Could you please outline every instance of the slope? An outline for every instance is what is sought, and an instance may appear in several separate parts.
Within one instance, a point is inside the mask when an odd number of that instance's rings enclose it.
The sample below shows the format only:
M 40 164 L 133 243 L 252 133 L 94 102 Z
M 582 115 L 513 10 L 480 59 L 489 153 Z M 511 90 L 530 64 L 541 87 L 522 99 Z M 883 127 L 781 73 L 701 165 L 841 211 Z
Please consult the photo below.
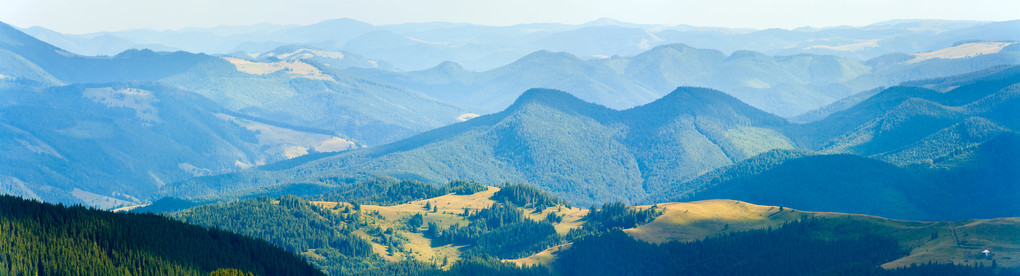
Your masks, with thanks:
M 274 162 L 303 154 L 309 150 L 334 151 L 350 148 L 353 144 L 320 130 L 294 128 L 233 113 L 198 95 L 156 83 L 131 82 L 66 86 L 39 90 L 0 90 L 0 135 L 5 153 L 0 159 L 0 176 L 13 184 L 0 187 L 0 191 L 26 195 L 52 202 L 79 203 L 107 208 L 145 200 L 163 185 L 195 176 L 223 173 L 247 167 Z
M 254 61 L 235 58 L 223 58 L 205 62 L 185 72 L 160 80 L 166 83 L 184 88 L 205 96 L 235 112 L 299 126 L 330 130 L 340 136 L 365 145 L 378 145 L 398 140 L 420 132 L 458 121 L 457 117 L 467 112 L 462 108 L 435 100 L 414 91 L 400 88 L 380 80 L 350 72 L 332 68 L 330 60 L 316 57 L 296 58 L 289 56 L 280 61 L 258 60 Z
M 814 155 L 791 152 L 773 151 L 752 158 L 733 166 L 720 169 L 683 184 L 684 188 L 677 188 L 673 192 L 688 192 L 684 194 L 660 197 L 658 201 L 697 200 L 727 198 L 759 204 L 777 205 L 806 210 L 859 213 L 902 219 L 932 219 L 920 205 L 926 200 L 946 197 L 938 191 L 932 189 L 921 179 L 906 170 L 879 161 L 851 155 Z
M 322 273 L 297 256 L 259 240 L 219 230 L 189 225 L 159 215 L 147 214 L 119 214 L 81 207 L 68 207 L 35 202 L 0 194 L 0 239 L 6 242 L 0 250 L 0 272 L 6 275 L 33 274 L 79 274 L 84 272 L 107 274 L 136 274 L 210 275 L 209 272 L 231 270 L 262 275 L 321 275 Z
M 91 82 L 95 83 L 137 80 L 155 80 L 181 72 L 201 63 L 215 58 L 207 55 L 182 52 L 154 52 L 150 50 L 129 50 L 113 56 L 88 57 L 70 53 L 34 38 L 0 21 L 0 53 L 5 60 L 16 60 L 23 63 L 30 63 L 29 68 L 37 68 L 50 75 L 61 83 L 72 83 Z M 46 76 L 35 76 L 15 69 L 13 77 L 23 77 L 50 84 L 55 84 Z
M 901 86 L 886 89 L 851 107 L 829 115 L 825 119 L 800 126 L 802 135 L 794 135 L 795 140 L 809 149 L 853 153 L 870 156 L 903 147 L 974 116 L 990 119 L 994 123 L 1009 127 L 1015 124 L 1015 105 L 1016 83 L 1020 82 L 1020 67 L 1000 67 L 957 76 L 905 83 Z
M 827 238 L 846 238 L 856 235 L 888 235 L 896 239 L 909 254 L 883 265 L 887 269 L 907 266 L 929 262 L 949 262 L 961 265 L 981 262 L 985 266 L 991 266 L 991 261 L 979 252 L 985 249 L 995 252 L 994 258 L 1001 267 L 1019 267 L 1020 263 L 1015 256 L 1020 253 L 1017 243 L 1017 236 L 1008 234 L 1017 231 L 1018 218 L 973 219 L 951 222 L 921 222 L 894 220 L 873 216 L 810 212 L 765 205 L 758 205 L 732 200 L 707 200 L 685 203 L 667 203 L 658 205 L 666 211 L 653 222 L 624 231 L 639 240 L 657 243 L 672 241 L 694 241 L 722 234 L 779 226 L 787 222 L 808 217 L 821 218 L 826 230 L 815 234 Z

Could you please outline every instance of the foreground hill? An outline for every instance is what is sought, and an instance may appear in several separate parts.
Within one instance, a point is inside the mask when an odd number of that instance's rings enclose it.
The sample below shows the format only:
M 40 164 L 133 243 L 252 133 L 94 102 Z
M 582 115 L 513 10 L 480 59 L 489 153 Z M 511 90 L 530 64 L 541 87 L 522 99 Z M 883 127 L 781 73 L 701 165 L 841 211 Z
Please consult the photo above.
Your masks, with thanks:
M 210 271 L 252 273 L 258 275 L 318 275 L 323 274 L 297 256 L 259 240 L 223 231 L 184 224 L 159 215 L 145 214 L 119 214 L 81 207 L 67 207 L 31 201 L 4 195 L 0 197 L 0 240 L 4 241 L 4 246 L 0 247 L 0 273 L 7 275 L 75 275 L 79 274 L 168 275 L 209 275 Z
M 901 268 L 929 262 L 953 263 L 962 265 L 979 264 L 991 267 L 993 259 L 1002 267 L 1016 267 L 1020 264 L 1013 255 L 1020 254 L 1017 237 L 1006 233 L 1017 231 L 1019 221 L 1015 218 L 975 219 L 950 222 L 918 222 L 891 220 L 873 216 L 807 212 L 774 206 L 764 206 L 729 200 L 711 200 L 686 203 L 671 203 L 658 205 L 665 210 L 664 214 L 654 221 L 636 228 L 624 230 L 630 236 L 643 241 L 658 243 L 670 241 L 689 241 L 702 239 L 722 233 L 730 233 L 766 227 L 776 227 L 793 220 L 811 217 L 820 219 L 822 228 L 808 233 L 817 237 L 842 239 L 872 235 L 892 236 L 908 254 L 883 264 L 883 268 Z M 980 252 L 986 249 L 996 253 L 994 258 L 987 258 Z
M 794 269 L 897 275 L 924 268 L 961 273 L 995 273 L 989 267 L 1017 268 L 1020 255 L 1016 233 L 1020 220 L 1009 218 L 947 222 L 910 222 L 863 215 L 808 212 L 785 207 L 756 205 L 732 200 L 714 200 L 631 207 L 621 204 L 609 204 L 590 209 L 572 207 L 539 190 L 520 184 L 484 188 L 468 182 L 453 182 L 440 188 L 417 182 L 383 179 L 349 184 L 321 195 L 310 195 L 322 201 L 307 201 L 288 195 L 275 200 L 266 197 L 197 207 L 174 214 L 187 221 L 263 238 L 311 258 L 313 262 L 334 274 L 380 273 L 401 274 L 449 269 L 451 274 L 464 273 L 466 267 L 488 271 L 524 271 L 566 274 L 597 268 L 613 271 L 622 268 L 652 272 L 673 269 L 704 272 L 731 269 L 767 274 Z M 738 258 L 741 262 L 715 266 L 705 264 Z M 333 233 L 326 242 L 309 232 Z M 525 266 L 500 266 L 500 259 Z M 675 246 L 690 246 L 681 251 L 662 250 Z M 245 219 L 240 213 L 258 215 L 259 219 Z M 483 262 L 482 255 L 498 257 Z M 843 256 L 831 252 L 858 252 Z M 669 262 L 652 261 L 669 256 Z M 281 231 L 281 226 L 301 231 Z M 986 256 L 980 252 L 987 249 L 992 253 Z
M 729 96 L 714 90 L 683 87 L 653 103 L 623 111 L 617 111 L 583 101 L 561 91 L 534 89 L 525 93 L 507 110 L 431 131 L 391 144 L 313 160 L 305 160 L 236 174 L 196 179 L 166 186 L 164 193 L 181 197 L 205 197 L 255 190 L 278 183 L 320 183 L 327 178 L 356 177 L 360 175 L 383 175 L 440 182 L 458 179 L 470 179 L 484 183 L 527 182 L 579 204 L 635 199 L 659 191 L 665 183 L 680 182 L 712 169 L 733 163 L 769 149 L 794 147 L 780 131 L 787 123 L 783 119 L 748 106 Z

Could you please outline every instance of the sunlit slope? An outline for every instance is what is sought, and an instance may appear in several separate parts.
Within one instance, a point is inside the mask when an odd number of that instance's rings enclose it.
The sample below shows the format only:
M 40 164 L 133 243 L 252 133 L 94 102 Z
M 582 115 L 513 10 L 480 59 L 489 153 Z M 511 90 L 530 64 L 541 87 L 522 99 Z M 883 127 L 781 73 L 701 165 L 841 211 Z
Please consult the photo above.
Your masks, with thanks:
M 433 241 L 422 233 L 430 222 L 445 228 L 455 224 L 466 225 L 470 222 L 464 215 L 466 211 L 474 212 L 488 208 L 497 202 L 490 199 L 500 189 L 490 186 L 487 190 L 468 195 L 450 194 L 432 198 L 412 201 L 404 204 L 389 206 L 363 204 L 359 208 L 370 215 L 367 229 L 380 228 L 397 233 L 407 239 L 400 250 L 388 250 L 386 246 L 375 241 L 366 230 L 357 230 L 353 233 L 371 242 L 374 252 L 389 261 L 412 259 L 432 263 L 441 263 L 444 259 L 449 265 L 460 259 L 464 245 L 450 245 L 433 246 Z M 558 234 L 565 235 L 570 229 L 581 226 L 581 220 L 589 210 L 582 208 L 573 208 L 562 206 L 551 206 L 538 211 L 533 208 L 521 208 L 529 219 L 540 221 L 553 212 L 563 217 L 562 222 L 552 223 Z M 424 226 L 413 232 L 406 229 L 406 221 L 418 214 L 423 214 Z M 337 204 L 350 207 L 350 203 L 321 201 L 312 202 L 312 204 L 329 209 L 338 209 Z M 426 205 L 432 208 L 427 210 Z
M 819 234 L 823 237 L 843 237 L 868 234 L 889 235 L 898 240 L 902 248 L 911 251 L 909 255 L 884 265 L 885 268 L 908 266 L 912 263 L 926 263 L 930 261 L 970 264 L 981 262 L 990 267 L 991 261 L 979 253 L 986 249 L 995 254 L 998 265 L 1005 267 L 1020 267 L 1020 222 L 1019 218 L 1004 218 L 947 222 L 919 222 L 892 220 L 873 216 L 832 213 L 807 212 L 774 206 L 765 206 L 730 200 L 708 200 L 687 203 L 666 203 L 657 205 L 665 208 L 665 213 L 653 222 L 625 231 L 633 237 L 650 242 L 662 242 L 674 240 L 692 241 L 724 233 L 779 226 L 788 221 L 812 216 L 834 220 L 824 220 L 831 230 Z

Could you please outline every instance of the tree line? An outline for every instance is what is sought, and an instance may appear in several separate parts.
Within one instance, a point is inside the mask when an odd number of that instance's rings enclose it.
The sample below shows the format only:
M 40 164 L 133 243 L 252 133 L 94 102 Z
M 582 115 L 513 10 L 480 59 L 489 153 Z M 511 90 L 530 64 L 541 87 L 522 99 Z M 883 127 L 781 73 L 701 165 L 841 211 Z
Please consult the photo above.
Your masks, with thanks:
M 115 213 L 78 206 L 69 207 L 32 201 L 0 194 L 0 275 L 206 275 L 220 269 L 228 269 L 260 275 L 322 275 L 321 271 L 310 265 L 301 257 L 257 239 L 219 230 L 190 225 L 158 215 Z

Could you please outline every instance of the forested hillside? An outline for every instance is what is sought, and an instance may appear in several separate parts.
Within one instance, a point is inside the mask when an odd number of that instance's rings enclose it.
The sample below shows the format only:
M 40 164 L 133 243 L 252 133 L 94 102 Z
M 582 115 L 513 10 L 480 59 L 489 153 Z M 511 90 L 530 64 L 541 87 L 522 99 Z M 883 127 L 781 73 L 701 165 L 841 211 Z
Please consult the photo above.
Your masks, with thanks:
M 791 135 L 802 147 L 821 151 L 824 155 L 796 152 L 775 151 L 766 153 L 729 167 L 723 167 L 686 183 L 677 183 L 668 192 L 651 197 L 646 202 L 727 198 L 762 204 L 772 204 L 810 210 L 862 213 L 902 219 L 943 220 L 1013 216 L 1020 214 L 1020 204 L 1006 198 L 1020 195 L 1020 178 L 1014 168 L 1018 163 L 1016 121 L 1020 107 L 1014 97 L 1020 77 L 1018 67 L 990 70 L 951 78 L 916 82 L 884 90 L 854 106 L 815 123 L 793 126 L 803 133 Z
M 319 270 L 306 263 L 305 259 L 260 240 L 219 230 L 189 225 L 159 215 L 113 213 L 79 206 L 69 207 L 37 202 L 0 194 L 0 275 L 208 275 L 214 271 L 232 269 L 245 273 L 260 275 L 322 275 Z
M 571 95 L 560 91 L 536 89 L 523 94 L 514 105 L 504 111 L 424 133 L 395 143 L 283 166 L 228 175 L 199 178 L 163 187 L 166 195 L 189 198 L 211 196 L 215 193 L 246 191 L 257 192 L 270 183 L 325 183 L 322 179 L 382 175 L 440 183 L 456 179 L 469 179 L 482 183 L 527 182 L 578 204 L 600 203 L 618 200 L 630 201 L 661 190 L 666 183 L 684 181 L 709 170 L 735 162 L 772 148 L 794 148 L 793 144 L 781 131 L 787 123 L 781 118 L 755 109 L 723 93 L 707 89 L 684 87 L 653 103 L 625 111 L 617 111 L 582 101 Z

